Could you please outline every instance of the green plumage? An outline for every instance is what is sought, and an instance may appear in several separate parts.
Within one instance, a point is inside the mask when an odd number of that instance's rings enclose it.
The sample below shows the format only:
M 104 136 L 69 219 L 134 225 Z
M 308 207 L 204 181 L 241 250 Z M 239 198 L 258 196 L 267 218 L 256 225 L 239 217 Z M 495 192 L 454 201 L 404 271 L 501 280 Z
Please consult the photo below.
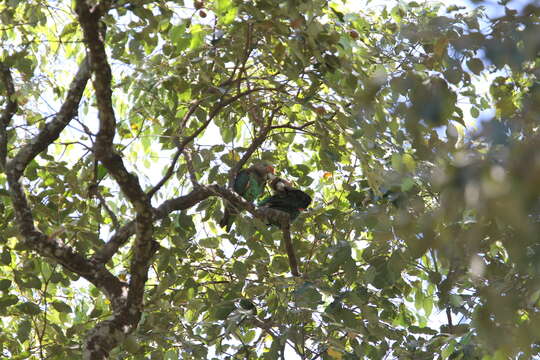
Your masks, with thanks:
M 233 187 L 234 191 L 239 194 L 247 200 L 252 202 L 260 197 L 263 193 L 266 180 L 262 179 L 253 172 L 248 169 L 239 172 L 235 180 Z
M 233 190 L 245 199 L 250 202 L 257 200 L 264 192 L 264 190 L 269 174 L 273 172 L 273 167 L 266 164 L 257 164 L 245 169 L 239 171 L 235 179 L 233 186 Z M 227 232 L 230 231 L 234 216 L 239 212 L 231 205 L 226 203 L 225 208 L 224 215 L 219 224 L 220 226 L 225 228 Z

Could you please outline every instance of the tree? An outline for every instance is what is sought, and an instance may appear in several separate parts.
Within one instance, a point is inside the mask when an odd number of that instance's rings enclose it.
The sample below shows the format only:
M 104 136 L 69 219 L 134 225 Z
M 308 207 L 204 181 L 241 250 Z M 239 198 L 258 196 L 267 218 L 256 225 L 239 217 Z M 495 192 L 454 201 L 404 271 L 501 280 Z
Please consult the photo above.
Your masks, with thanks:
M 300 359 L 475 359 L 530 358 L 539 353 L 539 196 L 540 160 L 539 6 L 529 5 L 518 11 L 506 7 L 502 17 L 488 18 L 482 10 L 409 3 L 351 11 L 339 1 L 295 0 L 277 3 L 271 0 L 162 1 L 8 1 L 1 4 L 0 107 L 0 249 L 0 351 L 8 358 L 164 359 L 245 358 L 278 359 L 293 351 Z M 236 173 L 256 159 L 272 162 L 280 175 L 313 197 L 312 207 L 290 225 L 283 213 L 257 208 L 230 191 Z M 244 210 L 228 235 L 217 226 L 225 200 Z M 267 217 L 277 217 L 282 228 L 267 226 Z

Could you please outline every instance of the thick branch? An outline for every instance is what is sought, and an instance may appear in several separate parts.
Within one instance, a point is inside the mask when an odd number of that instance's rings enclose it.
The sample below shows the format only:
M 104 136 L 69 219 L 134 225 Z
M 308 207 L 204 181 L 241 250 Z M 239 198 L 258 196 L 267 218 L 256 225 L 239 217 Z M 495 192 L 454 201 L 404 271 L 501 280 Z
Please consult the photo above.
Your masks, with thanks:
M 112 100 L 112 90 L 111 86 L 112 76 L 111 69 L 108 63 L 99 22 L 101 14 L 98 7 L 90 8 L 86 1 L 80 0 L 76 2 L 76 9 L 83 31 L 87 46 L 91 70 L 94 75 L 93 83 L 96 95 L 99 123 L 99 129 L 94 146 L 95 157 L 100 160 L 119 185 L 123 192 L 138 212 L 148 210 L 149 202 L 136 176 L 128 172 L 120 155 L 115 152 L 113 142 L 116 131 L 116 120 Z
M 3 82 L 6 89 L 6 105 L 0 117 L 0 171 L 5 171 L 7 156 L 7 143 L 8 139 L 7 134 L 7 128 L 16 112 L 18 108 L 18 104 L 14 96 L 15 94 L 15 90 L 14 83 L 10 69 L 0 62 L 0 78 Z
M 84 60 L 71 84 L 65 100 L 58 113 L 29 143 L 22 147 L 14 158 L 6 166 L 7 177 L 10 189 L 10 194 L 20 232 L 25 244 L 42 255 L 53 259 L 57 261 L 69 270 L 83 277 L 105 292 L 113 304 L 113 308 L 117 308 L 122 301 L 125 284 L 121 282 L 101 265 L 90 261 L 54 237 L 49 237 L 35 228 L 33 216 L 21 183 L 20 178 L 24 170 L 30 161 L 58 138 L 61 132 L 74 117 L 90 74 L 88 62 Z
M 234 192 L 218 185 L 210 185 L 206 186 L 198 186 L 192 190 L 189 194 L 165 201 L 158 207 L 154 211 L 154 219 L 163 219 L 173 212 L 188 209 L 192 207 L 211 196 L 218 196 L 227 200 L 240 209 L 246 210 L 256 217 L 263 221 L 272 220 L 272 222 L 282 224 L 284 217 L 289 218 L 287 213 L 276 210 L 265 208 L 259 209 Z M 100 251 L 95 254 L 93 260 L 102 263 L 107 263 L 114 255 L 129 239 L 135 232 L 135 222 L 131 221 L 118 229 Z
M 36 229 L 34 225 L 34 219 L 16 171 L 8 163 L 7 172 L 7 176 L 10 189 L 10 193 L 20 233 L 22 236 L 24 244 L 35 250 L 41 255 L 55 260 L 71 271 L 83 277 L 104 291 L 113 304 L 113 308 L 118 306 L 122 300 L 123 289 L 125 285 L 121 282 L 101 265 L 87 259 L 54 237 L 49 237 Z
M 110 319 L 98 323 L 88 332 L 85 343 L 83 355 L 83 359 L 109 359 L 109 354 L 112 349 L 117 346 L 120 340 L 134 330 L 138 325 L 139 317 L 131 313 L 125 308 L 120 311 L 115 311 Z
M 56 117 L 51 121 L 26 145 L 18 152 L 14 159 L 7 163 L 6 168 L 7 177 L 10 189 L 10 194 L 20 232 L 25 244 L 42 255 L 53 259 L 57 261 L 69 270 L 85 278 L 99 288 L 103 289 L 113 303 L 113 307 L 118 305 L 113 299 L 121 299 L 123 284 L 102 266 L 95 264 L 76 252 L 71 248 L 53 237 L 49 237 L 35 228 L 33 216 L 21 183 L 20 178 L 27 165 L 35 156 L 48 147 L 52 142 L 56 140 L 61 132 L 74 116 L 89 77 L 89 69 L 86 59 L 81 65 L 78 72 L 71 84 L 66 98 Z
M 114 323 L 109 321 L 98 324 L 88 337 L 84 357 L 88 359 L 106 359 L 109 353 L 122 339 L 126 335 L 136 328 L 141 315 L 144 291 L 144 286 L 147 280 L 151 257 L 155 251 L 153 244 L 153 230 L 154 214 L 150 203 L 150 199 L 141 187 L 137 176 L 128 172 L 120 155 L 115 151 L 113 142 L 116 131 L 116 122 L 112 99 L 112 91 L 111 87 L 112 75 L 105 50 L 103 35 L 100 28 L 100 18 L 103 14 L 103 7 L 98 6 L 91 8 L 85 0 L 76 0 L 76 9 L 86 42 L 88 50 L 91 69 L 94 76 L 93 84 L 96 94 L 99 123 L 99 129 L 94 146 L 94 152 L 96 157 L 108 170 L 120 187 L 122 191 L 134 207 L 137 214 L 134 227 L 136 236 L 130 267 L 130 278 L 126 306 L 115 312 Z
M 215 194 L 229 201 L 237 208 L 246 210 L 249 212 L 255 217 L 265 222 L 280 224 L 283 234 L 284 244 L 288 255 L 291 271 L 294 276 L 300 276 L 296 257 L 290 235 L 290 216 L 285 212 L 264 207 L 260 208 L 256 208 L 253 204 L 248 202 L 243 198 L 234 192 L 219 186 L 212 186 L 211 191 Z
M 176 211 L 188 209 L 209 197 L 212 193 L 209 188 L 204 188 L 200 187 L 195 189 L 187 195 L 168 200 L 163 203 L 154 211 L 155 219 L 162 219 L 164 218 L 174 211 Z M 115 232 L 106 244 L 94 256 L 94 260 L 101 263 L 105 263 L 109 261 L 119 249 L 120 247 L 124 245 L 135 232 L 135 222 L 131 221 L 123 226 Z
M 37 135 L 21 148 L 11 162 L 15 177 L 19 178 L 28 164 L 40 153 L 46 149 L 52 143 L 56 140 L 64 129 L 75 116 L 88 80 L 90 76 L 89 66 L 86 58 L 81 64 L 78 71 L 70 85 L 67 95 L 57 115 L 49 122 L 45 126 Z

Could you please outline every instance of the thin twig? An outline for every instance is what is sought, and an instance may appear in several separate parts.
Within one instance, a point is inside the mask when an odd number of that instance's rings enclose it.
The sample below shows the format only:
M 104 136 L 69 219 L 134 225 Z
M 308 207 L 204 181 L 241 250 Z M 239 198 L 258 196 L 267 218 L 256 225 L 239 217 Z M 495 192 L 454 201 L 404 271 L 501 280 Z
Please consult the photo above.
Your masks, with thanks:
M 95 193 L 95 194 L 98 199 L 100 203 L 106 211 L 111 219 L 112 220 L 114 229 L 118 229 L 120 227 L 119 222 L 116 216 L 106 203 L 106 202 L 103 196 L 99 191 L 98 189 Z
M 297 130 L 302 130 L 311 125 L 315 124 L 315 121 L 309 121 L 311 122 L 306 122 L 305 124 L 298 126 L 293 125 L 290 122 L 286 124 L 278 125 L 271 126 L 271 129 L 278 129 L 285 128 Z
M 197 180 L 196 176 L 191 155 L 191 149 L 184 149 L 183 154 L 186 160 L 186 164 L 188 171 L 190 179 L 195 189 L 196 188 L 200 186 L 200 185 Z
M 254 152 L 264 143 L 268 134 L 272 128 L 271 124 L 272 124 L 274 118 L 277 113 L 281 108 L 281 105 L 273 110 L 269 117 L 266 125 L 261 131 L 257 137 L 253 140 L 251 144 L 245 152 L 242 157 L 229 172 L 229 176 L 228 180 L 229 188 L 232 188 L 235 179 L 237 174 L 244 165 L 249 159 Z
M 150 199 L 154 194 L 161 189 L 161 188 L 171 177 L 174 173 L 175 167 L 178 160 L 183 150 L 179 149 L 178 149 L 173 157 L 173 159 L 166 173 L 163 177 L 152 189 L 148 191 L 147 195 Z

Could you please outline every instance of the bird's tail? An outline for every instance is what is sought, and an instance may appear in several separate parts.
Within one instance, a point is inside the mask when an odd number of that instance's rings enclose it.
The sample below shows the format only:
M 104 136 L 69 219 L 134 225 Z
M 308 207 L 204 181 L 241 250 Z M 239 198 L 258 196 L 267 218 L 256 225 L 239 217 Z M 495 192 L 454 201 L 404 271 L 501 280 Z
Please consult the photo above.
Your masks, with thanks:
M 228 206 L 225 207 L 225 208 L 223 217 L 219 223 L 220 227 L 225 228 L 225 232 L 230 232 L 234 218 L 234 214 Z

